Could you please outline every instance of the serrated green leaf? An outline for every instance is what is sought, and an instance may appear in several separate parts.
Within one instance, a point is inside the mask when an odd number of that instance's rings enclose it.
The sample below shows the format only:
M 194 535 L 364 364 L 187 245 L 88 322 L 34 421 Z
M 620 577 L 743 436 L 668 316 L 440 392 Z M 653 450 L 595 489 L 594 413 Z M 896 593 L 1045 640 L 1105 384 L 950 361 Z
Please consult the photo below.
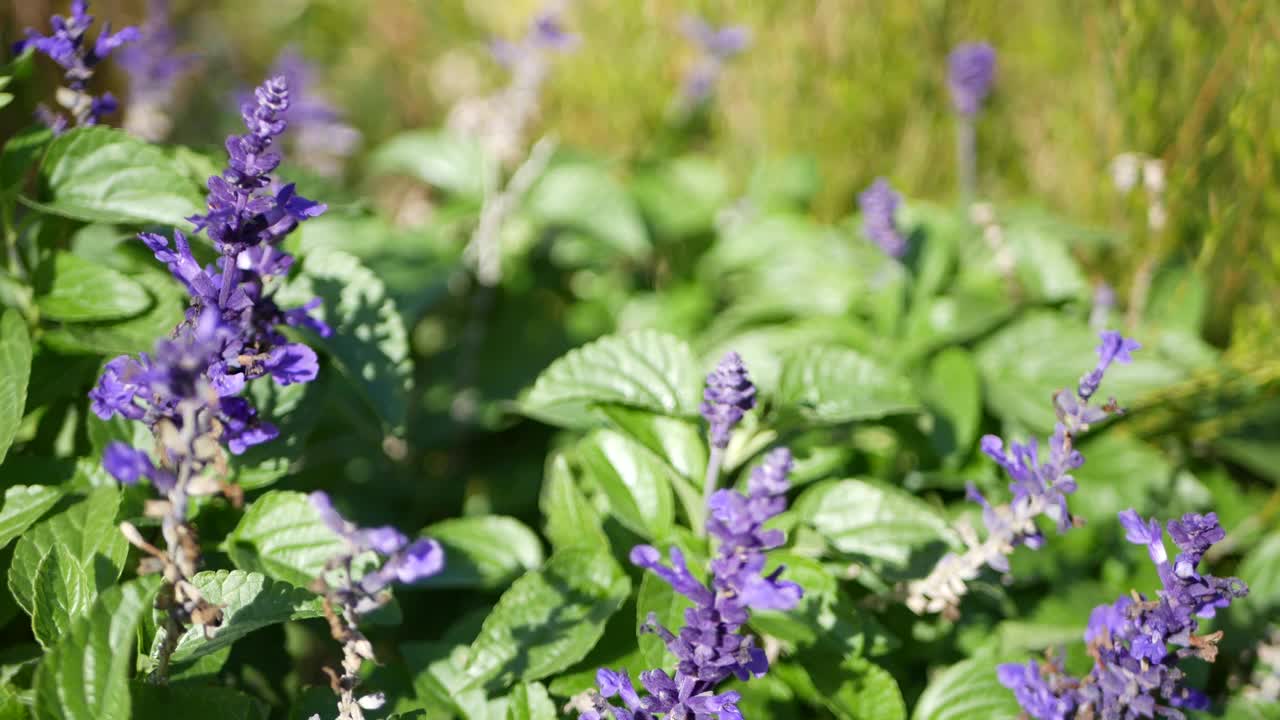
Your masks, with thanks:
M 621 184 L 603 168 L 584 163 L 556 165 L 545 172 L 526 197 L 525 206 L 529 213 L 543 223 L 566 226 L 582 231 L 604 242 L 627 257 L 641 259 L 649 255 L 652 248 L 639 212 Z
M 203 627 L 192 627 L 180 638 L 172 656 L 172 662 L 176 664 L 191 662 L 229 647 L 237 640 L 258 629 L 282 622 L 320 617 L 323 613 L 321 599 L 314 593 L 281 581 L 274 581 L 260 573 L 254 572 L 218 570 L 200 572 L 192 579 L 206 601 L 223 608 L 223 623 L 216 630 L 212 638 L 206 638 Z M 163 639 L 158 635 L 152 649 L 153 656 Z
M 132 699 L 132 717 L 136 720 L 171 720 L 180 709 L 182 720 L 267 720 L 269 715 L 267 706 L 263 701 L 230 687 L 204 686 L 189 684 L 163 686 L 144 682 L 136 682 L 131 685 Z
M 929 545 L 942 545 L 954 542 L 954 536 L 945 517 L 924 502 L 901 490 L 861 480 L 848 479 L 820 483 L 805 491 L 793 506 L 796 515 L 816 530 L 833 548 L 842 553 L 878 560 L 896 566 L 905 566 L 913 554 Z
M 895 370 L 857 351 L 834 347 L 820 347 L 792 352 L 785 357 L 775 400 L 781 407 L 798 412 L 813 421 L 821 423 L 842 423 L 916 411 L 921 407 L 909 381 Z
M 496 516 L 473 516 L 446 520 L 426 527 L 422 534 L 438 541 L 445 551 L 446 563 L 443 571 L 416 584 L 417 587 L 483 588 L 489 589 L 506 586 L 523 573 L 541 565 L 544 559 L 541 541 L 535 533 L 515 518 Z
M 71 322 L 113 320 L 136 316 L 152 306 L 152 298 L 139 283 L 117 271 L 66 252 L 58 252 L 54 257 L 51 284 L 47 291 L 36 296 L 36 302 L 42 314 L 50 319 Z
M 509 695 L 509 703 L 506 720 L 557 720 L 557 709 L 555 704 L 551 699 L 546 689 L 541 683 L 534 682 L 517 685 Z
M 225 541 L 226 551 L 234 564 L 242 570 L 257 572 L 299 587 L 306 587 L 323 572 L 325 563 L 345 547 L 344 541 L 326 526 L 306 495 L 298 492 L 272 491 L 255 500 Z
M 161 150 L 122 131 L 102 126 L 75 128 L 50 142 L 41 170 L 52 199 L 38 206 L 44 211 L 80 220 L 95 222 L 138 224 L 155 223 L 170 226 L 185 226 L 187 217 L 204 211 L 202 188 L 190 179 L 178 163 Z
M 21 535 L 45 513 L 54 506 L 63 494 L 63 490 L 58 487 L 33 485 L 29 486 L 18 485 L 5 489 L 4 504 L 0 511 L 0 548 L 6 547 L 9 542 Z
M 324 303 L 316 312 L 334 331 L 329 338 L 316 338 L 314 343 L 326 349 L 346 376 L 359 387 L 377 415 L 392 433 L 403 433 L 413 378 L 413 365 L 409 350 L 408 337 L 400 314 L 381 280 L 353 256 L 341 251 L 321 248 L 313 251 L 304 258 L 302 272 L 278 295 L 284 305 L 300 305 L 318 296 Z
M 600 429 L 586 438 L 577 447 L 577 455 L 585 472 L 602 488 L 609 501 L 611 512 L 624 526 L 646 539 L 661 539 L 671 531 L 675 515 L 672 472 L 667 465 L 642 446 L 619 433 Z
M 530 572 L 519 579 L 504 593 L 484 623 L 479 635 L 471 645 L 464 671 L 468 687 L 505 688 L 517 682 L 541 679 L 565 669 L 585 657 L 602 635 L 607 621 L 622 605 L 630 593 L 630 581 L 610 555 L 602 550 L 572 549 L 555 553 L 540 570 Z
M 974 717 L 986 720 L 1014 720 L 1020 716 L 1021 710 L 1011 691 L 1000 685 L 996 675 L 996 663 L 987 658 L 977 658 L 964 661 L 951 666 L 930 679 L 928 686 L 920 697 L 911 716 L 912 720 L 969 720 Z
M 864 658 L 854 656 L 842 660 L 839 656 L 819 649 L 799 653 L 798 659 L 806 671 L 813 686 L 810 692 L 840 720 L 904 720 L 907 716 L 905 701 L 896 681 L 886 670 Z
M 557 453 L 551 461 L 539 500 L 539 506 L 546 523 L 544 530 L 556 551 L 572 547 L 609 548 L 609 541 L 603 530 L 599 513 L 578 487 L 564 454 Z
M 32 361 L 32 349 L 26 325 L 21 316 L 14 310 L 5 310 L 0 319 L 0 463 L 4 459 L 16 435 L 24 414 Z
M 55 544 L 39 562 L 35 573 L 32 623 L 35 636 L 43 647 L 50 647 L 70 629 L 72 622 L 88 610 L 97 596 L 97 589 L 87 571 L 65 546 Z
M 614 403 L 671 415 L 692 416 L 697 412 L 703 379 L 697 360 L 687 343 L 673 336 L 653 331 L 642 331 L 623 335 L 607 336 L 572 351 L 557 360 L 541 373 L 521 404 L 522 410 L 532 416 L 555 425 L 582 427 L 595 422 L 587 409 L 594 404 Z
M 160 577 L 152 575 L 106 589 L 97 599 L 87 615 L 76 620 L 70 629 L 41 661 L 34 678 L 35 703 L 34 714 L 37 720 L 128 720 L 132 717 L 128 675 L 135 664 L 133 656 L 137 629 L 145 613 L 150 610 Z
M 114 485 L 95 489 L 81 502 L 35 526 L 21 538 L 16 546 L 8 578 L 9 588 L 18 604 L 31 615 L 35 610 L 36 583 L 41 562 L 56 547 L 62 547 L 69 558 L 73 558 L 91 580 L 94 591 L 101 591 L 114 583 L 121 573 L 128 551 L 128 544 L 116 526 L 115 520 L 120 503 L 120 493 Z
M 705 474 L 707 458 L 707 443 L 703 427 L 684 419 L 671 417 L 621 405 L 601 405 L 599 409 L 612 425 L 653 452 L 684 477 L 700 482 Z
M 374 174 L 401 174 L 409 176 L 446 191 L 460 195 L 478 197 L 484 192 L 486 174 L 490 172 L 483 150 L 474 140 L 445 132 L 425 130 L 401 132 L 389 139 L 372 153 L 369 160 L 369 170 Z

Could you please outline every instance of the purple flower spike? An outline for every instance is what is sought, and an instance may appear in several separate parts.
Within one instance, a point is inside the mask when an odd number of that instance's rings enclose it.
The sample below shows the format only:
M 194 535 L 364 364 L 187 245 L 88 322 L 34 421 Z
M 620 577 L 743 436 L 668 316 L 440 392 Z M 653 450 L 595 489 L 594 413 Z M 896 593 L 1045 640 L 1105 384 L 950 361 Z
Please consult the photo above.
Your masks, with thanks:
M 20 54 L 30 49 L 45 55 L 63 68 L 65 85 L 71 92 L 68 100 L 58 100 L 77 126 L 96 125 L 103 116 L 116 110 L 116 101 L 108 94 L 96 98 L 87 92 L 88 82 L 93 77 L 96 67 L 114 51 L 127 43 L 137 40 L 139 36 L 137 28 L 127 27 L 112 35 L 109 23 L 104 23 L 97 40 L 90 45 L 86 36 L 95 18 L 87 13 L 88 3 L 84 0 L 73 0 L 69 17 L 55 16 L 51 18 L 52 34 L 45 36 L 28 27 L 25 38 L 14 45 L 14 53 Z M 70 124 L 65 117 L 41 105 L 36 116 L 58 134 Z
M 859 195 L 859 203 L 863 219 L 863 230 L 867 237 L 874 242 L 887 254 L 899 259 L 906 253 L 907 243 L 896 224 L 896 213 L 902 199 L 884 178 L 878 178 L 868 189 Z
M 1097 606 L 1090 616 L 1084 637 L 1096 664 L 1084 679 L 1069 676 L 1059 660 L 999 666 L 999 682 L 1010 688 L 1027 715 L 1038 720 L 1064 720 L 1087 717 L 1126 720 L 1141 718 L 1186 718 L 1180 709 L 1208 710 L 1209 699 L 1197 689 L 1187 686 L 1181 661 L 1192 656 L 1213 663 L 1221 633 L 1197 635 L 1199 617 L 1206 617 L 1248 593 L 1241 580 L 1203 575 L 1196 569 L 1200 556 L 1225 535 L 1214 516 L 1189 514 L 1170 522 L 1171 533 L 1188 556 L 1186 573 L 1172 571 L 1162 546 L 1160 524 L 1156 520 L 1145 521 L 1130 509 L 1119 516 L 1129 541 L 1148 546 L 1163 586 L 1152 600 L 1139 595 L 1120 597 L 1114 604 Z
M 698 52 L 698 56 L 685 75 L 682 85 L 682 96 L 687 104 L 694 107 L 705 104 L 712 98 L 726 62 L 746 49 L 752 40 L 750 30 L 743 26 L 714 27 L 701 18 L 687 15 L 682 21 L 681 30 L 694 44 Z
M 783 533 L 763 526 L 785 509 L 792 458 L 790 452 L 783 447 L 770 452 L 750 477 L 747 496 L 732 490 L 719 490 L 708 500 L 708 534 L 718 542 L 718 552 L 711 562 L 711 582 L 705 585 L 691 573 L 679 548 L 669 549 L 670 566 L 663 564 L 659 550 L 645 544 L 632 548 L 631 562 L 652 572 L 695 603 L 685 613 L 685 625 L 676 633 L 665 627 L 651 613 L 641 630 L 659 636 L 678 660 L 674 675 L 660 668 L 640 673 L 640 682 L 649 695 L 641 697 L 626 674 L 603 668 L 597 672 L 598 693 L 591 698 L 591 709 L 579 715 L 579 720 L 652 720 L 657 712 L 671 718 L 740 720 L 738 692 L 716 693 L 717 686 L 732 675 L 743 681 L 764 675 L 770 665 L 766 654 L 741 632 L 751 610 L 787 610 L 796 607 L 804 593 L 798 584 L 781 579 L 782 567 L 765 574 L 766 551 L 784 544 Z M 623 709 L 611 704 L 607 698 L 620 698 Z
M 948 83 L 954 105 L 957 111 L 963 115 L 974 116 L 981 108 L 983 102 L 989 93 L 994 80 L 996 65 L 996 53 L 991 46 L 985 43 L 962 44 L 953 50 L 948 59 Z
M 728 446 L 731 431 L 743 417 L 745 413 L 754 407 L 756 390 L 750 379 L 740 356 L 735 352 L 729 352 L 721 360 L 717 367 L 708 376 L 700 411 L 708 423 L 712 446 L 723 449 Z

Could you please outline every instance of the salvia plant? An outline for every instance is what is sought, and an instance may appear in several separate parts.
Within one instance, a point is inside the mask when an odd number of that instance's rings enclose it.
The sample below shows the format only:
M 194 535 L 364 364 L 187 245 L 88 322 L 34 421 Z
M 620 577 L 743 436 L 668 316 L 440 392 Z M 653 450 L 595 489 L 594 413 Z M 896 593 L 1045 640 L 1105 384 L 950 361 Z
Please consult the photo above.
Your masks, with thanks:
M 857 148 L 813 159 L 722 152 L 720 133 L 768 125 L 751 94 L 759 77 L 795 62 L 777 49 L 786 25 L 754 26 L 750 7 L 714 26 L 679 7 L 651 7 L 634 40 L 663 58 L 632 91 L 646 146 L 602 153 L 559 119 L 586 113 L 593 135 L 614 132 L 586 72 L 627 72 L 607 28 L 634 18 L 632 8 L 550 2 L 528 19 L 505 7 L 433 8 L 430 29 L 412 9 L 300 3 L 283 10 L 156 2 L 109 23 L 80 2 L 20 36 L 0 69 L 0 236 L 0 564 L 10 602 L 0 603 L 0 717 L 45 720 L 204 717 L 238 720 L 770 720 L 1115 720 L 1273 717 L 1280 691 L 1275 368 L 1256 333 L 1247 344 L 1203 328 L 1215 310 L 1207 264 L 1146 255 L 1147 243 L 1224 242 L 1216 224 L 1186 232 L 1192 159 L 1141 138 L 1110 164 L 1100 152 L 1093 182 L 1118 204 L 1116 214 L 1076 221 L 1008 196 L 1006 144 L 1035 118 L 1009 118 L 1001 105 L 1024 107 L 1025 48 L 1001 46 L 998 60 L 991 43 L 946 47 L 916 37 L 914 90 L 960 127 L 953 197 L 924 200 L 909 161 L 873 169 L 834 205 L 820 201 L 828 169 Z M 824 5 L 795 48 L 840 55 L 839 3 Z M 438 36 L 450 32 L 445 80 L 404 45 Z M 728 66 L 752 45 L 729 104 L 713 101 Z M 813 92 L 845 98 L 848 78 L 795 77 Z M 365 22 L 385 48 L 334 42 Z M 447 80 L 471 89 L 437 104 L 426 86 Z M 496 42 L 453 36 L 494 20 Z M 1202 108 L 1172 138 L 1219 120 Z M 1115 93 L 1135 67 L 1117 50 Z M 886 27 L 913 15 L 910 3 L 885 15 Z M 1009 177 L 1043 175 L 1033 159 Z M 986 143 L 979 188 L 978 118 Z

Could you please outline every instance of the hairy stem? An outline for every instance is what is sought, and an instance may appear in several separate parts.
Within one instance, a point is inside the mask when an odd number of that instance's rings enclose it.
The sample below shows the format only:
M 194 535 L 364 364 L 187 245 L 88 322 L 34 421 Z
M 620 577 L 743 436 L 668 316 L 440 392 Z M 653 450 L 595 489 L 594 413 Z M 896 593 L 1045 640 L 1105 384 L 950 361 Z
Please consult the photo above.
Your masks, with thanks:
M 704 513 L 711 496 L 717 489 L 719 484 L 720 470 L 723 463 L 725 450 L 713 444 L 710 449 L 703 491 L 703 509 Z M 705 536 L 706 532 L 706 514 L 697 525 L 700 535 Z

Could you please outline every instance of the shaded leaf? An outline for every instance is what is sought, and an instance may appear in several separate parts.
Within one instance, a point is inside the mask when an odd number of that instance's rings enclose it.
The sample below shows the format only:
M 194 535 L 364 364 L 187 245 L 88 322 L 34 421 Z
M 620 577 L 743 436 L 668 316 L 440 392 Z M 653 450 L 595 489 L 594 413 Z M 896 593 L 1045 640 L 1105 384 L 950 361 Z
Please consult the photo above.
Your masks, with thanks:
M 139 283 L 115 270 L 66 252 L 58 252 L 54 257 L 51 284 L 47 292 L 37 295 L 35 299 L 42 315 L 50 319 L 70 322 L 112 320 L 131 317 L 146 311 L 152 304 L 152 298 Z
M 0 317 L 0 463 L 4 459 L 15 437 L 24 414 L 32 362 L 32 349 L 26 325 L 21 316 L 14 310 L 6 309 Z M 0 515 L 0 535 L 4 532 L 3 515 Z
M 187 684 L 165 686 L 142 682 L 136 682 L 131 685 L 133 719 L 138 720 L 169 720 L 173 718 L 177 709 L 181 709 L 182 720 L 268 720 L 268 707 L 263 701 L 233 688 Z

